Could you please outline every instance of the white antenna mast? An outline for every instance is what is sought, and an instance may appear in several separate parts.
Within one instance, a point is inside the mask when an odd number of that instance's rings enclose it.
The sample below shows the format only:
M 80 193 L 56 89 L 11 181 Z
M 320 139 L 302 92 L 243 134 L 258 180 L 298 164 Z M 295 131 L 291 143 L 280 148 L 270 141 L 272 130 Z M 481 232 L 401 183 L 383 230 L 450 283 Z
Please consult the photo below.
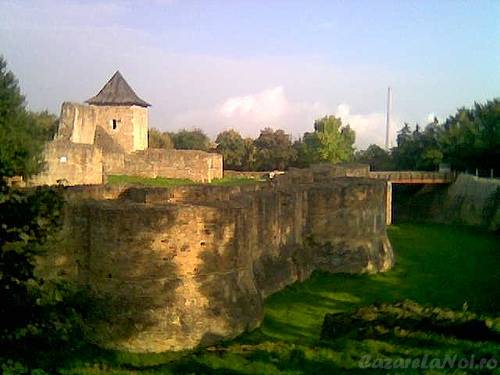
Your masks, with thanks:
M 386 129 L 385 146 L 386 150 L 389 150 L 390 146 L 389 142 L 390 124 L 391 104 L 391 87 L 388 87 L 387 97 L 386 122 Z

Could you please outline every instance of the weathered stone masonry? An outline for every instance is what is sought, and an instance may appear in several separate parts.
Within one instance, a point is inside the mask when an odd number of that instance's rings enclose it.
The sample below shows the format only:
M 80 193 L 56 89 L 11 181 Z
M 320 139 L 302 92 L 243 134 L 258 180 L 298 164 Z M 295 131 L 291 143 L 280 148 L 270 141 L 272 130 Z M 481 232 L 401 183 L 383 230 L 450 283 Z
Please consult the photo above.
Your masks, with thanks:
M 294 282 L 307 279 L 314 270 L 337 272 L 372 272 L 388 270 L 393 262 L 393 253 L 385 231 L 385 182 L 361 177 L 334 177 L 338 174 L 334 169 L 324 170 L 295 171 L 276 178 L 275 182 L 237 187 L 222 187 L 203 185 L 168 189 L 152 188 L 130 188 L 119 192 L 105 187 L 68 190 L 69 203 L 66 208 L 65 225 L 60 234 L 58 246 L 66 255 L 46 260 L 45 267 L 63 271 L 91 289 L 98 300 L 104 303 L 87 322 L 89 339 L 104 347 L 140 352 L 154 352 L 186 349 L 233 337 L 259 325 L 263 315 L 263 298 Z M 116 198 L 109 200 L 98 200 L 94 198 Z

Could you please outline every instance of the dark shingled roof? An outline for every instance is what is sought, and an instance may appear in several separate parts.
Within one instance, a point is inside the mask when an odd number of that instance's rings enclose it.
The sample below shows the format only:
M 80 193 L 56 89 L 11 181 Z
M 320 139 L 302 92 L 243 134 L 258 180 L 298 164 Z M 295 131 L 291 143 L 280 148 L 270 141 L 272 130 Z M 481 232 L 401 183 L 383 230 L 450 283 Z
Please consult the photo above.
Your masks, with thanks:
M 137 95 L 125 80 L 119 71 L 116 72 L 100 91 L 97 95 L 87 100 L 86 103 L 96 105 L 134 105 L 146 107 L 151 105 L 137 96 Z

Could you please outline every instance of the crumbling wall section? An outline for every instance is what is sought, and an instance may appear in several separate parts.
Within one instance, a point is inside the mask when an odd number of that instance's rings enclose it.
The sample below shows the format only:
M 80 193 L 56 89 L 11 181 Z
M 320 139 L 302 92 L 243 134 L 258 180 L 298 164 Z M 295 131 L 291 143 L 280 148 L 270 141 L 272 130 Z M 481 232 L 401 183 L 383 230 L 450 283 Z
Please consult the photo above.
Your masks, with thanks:
M 64 140 L 79 144 L 94 144 L 94 140 L 97 123 L 97 117 L 93 106 L 78 103 L 64 102 L 61 107 L 61 111 L 58 131 L 56 135 L 56 140 Z
M 104 347 L 139 352 L 154 352 L 192 348 L 230 338 L 259 325 L 263 315 L 263 301 L 265 297 L 296 281 L 306 280 L 315 269 L 333 272 L 374 272 L 387 270 L 393 264 L 393 254 L 385 232 L 384 182 L 365 178 L 336 177 L 326 178 L 323 170 L 296 172 L 294 179 L 237 187 L 195 186 L 170 189 L 140 188 L 112 192 L 93 188 L 91 195 L 110 194 L 117 199 L 104 201 L 75 199 L 75 188 L 70 189 L 73 196 L 66 215 L 65 236 L 72 236 L 66 243 L 66 262 L 77 269 L 75 278 L 91 289 L 96 301 L 94 315 L 87 320 L 89 339 Z M 68 254 L 73 254 L 74 261 L 67 260 Z

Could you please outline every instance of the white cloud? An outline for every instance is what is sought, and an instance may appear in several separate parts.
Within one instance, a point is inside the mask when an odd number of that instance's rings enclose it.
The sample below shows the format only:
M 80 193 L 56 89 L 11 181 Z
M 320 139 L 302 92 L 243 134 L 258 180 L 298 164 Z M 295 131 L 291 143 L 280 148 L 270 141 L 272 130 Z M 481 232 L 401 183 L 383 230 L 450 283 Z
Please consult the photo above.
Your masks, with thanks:
M 366 114 L 355 114 L 351 113 L 351 107 L 347 104 L 343 103 L 343 104 L 338 105 L 335 115 L 342 119 L 343 124 L 349 124 L 356 133 L 356 145 L 358 149 L 363 149 L 372 144 L 376 144 L 380 146 L 385 146 L 385 134 L 386 130 L 385 121 L 385 113 L 377 112 Z M 393 116 L 391 120 L 390 137 L 389 135 L 390 144 L 393 144 L 397 133 L 396 124 L 400 122 Z
M 339 105 L 335 109 L 319 102 L 303 102 L 290 100 L 287 96 L 283 86 L 277 86 L 252 94 L 230 97 L 224 100 L 218 105 L 211 109 L 185 112 L 174 119 L 174 126 L 179 127 L 197 127 L 201 124 L 209 125 L 210 135 L 214 136 L 220 131 L 231 128 L 237 130 L 244 136 L 256 137 L 264 127 L 279 128 L 283 129 L 297 138 L 307 131 L 312 131 L 314 120 L 328 114 L 333 114 L 341 118 L 344 124 L 349 124 L 356 133 L 356 147 L 362 149 L 373 143 L 383 146 L 385 141 L 385 113 L 353 114 L 349 105 L 344 103 Z M 395 140 L 396 128 L 393 124 L 390 135 L 391 140 Z
M 277 87 L 264 91 L 255 95 L 251 95 L 229 98 L 223 103 L 219 111 L 222 116 L 229 118 L 247 117 L 255 121 L 266 121 L 279 118 L 281 116 L 289 109 L 290 104 L 285 97 L 283 87 L 278 85 Z
M 303 132 L 312 130 L 314 119 L 328 113 L 328 108 L 316 102 L 310 103 L 290 100 L 285 93 L 283 86 L 277 86 L 252 94 L 229 97 L 211 109 L 196 111 L 189 111 L 176 116 L 173 121 L 174 127 L 195 127 L 201 124 L 209 125 L 210 135 L 214 135 L 223 130 L 231 128 L 235 129 L 245 136 L 256 137 L 263 128 L 267 127 L 283 129 L 295 138 L 299 137 Z

